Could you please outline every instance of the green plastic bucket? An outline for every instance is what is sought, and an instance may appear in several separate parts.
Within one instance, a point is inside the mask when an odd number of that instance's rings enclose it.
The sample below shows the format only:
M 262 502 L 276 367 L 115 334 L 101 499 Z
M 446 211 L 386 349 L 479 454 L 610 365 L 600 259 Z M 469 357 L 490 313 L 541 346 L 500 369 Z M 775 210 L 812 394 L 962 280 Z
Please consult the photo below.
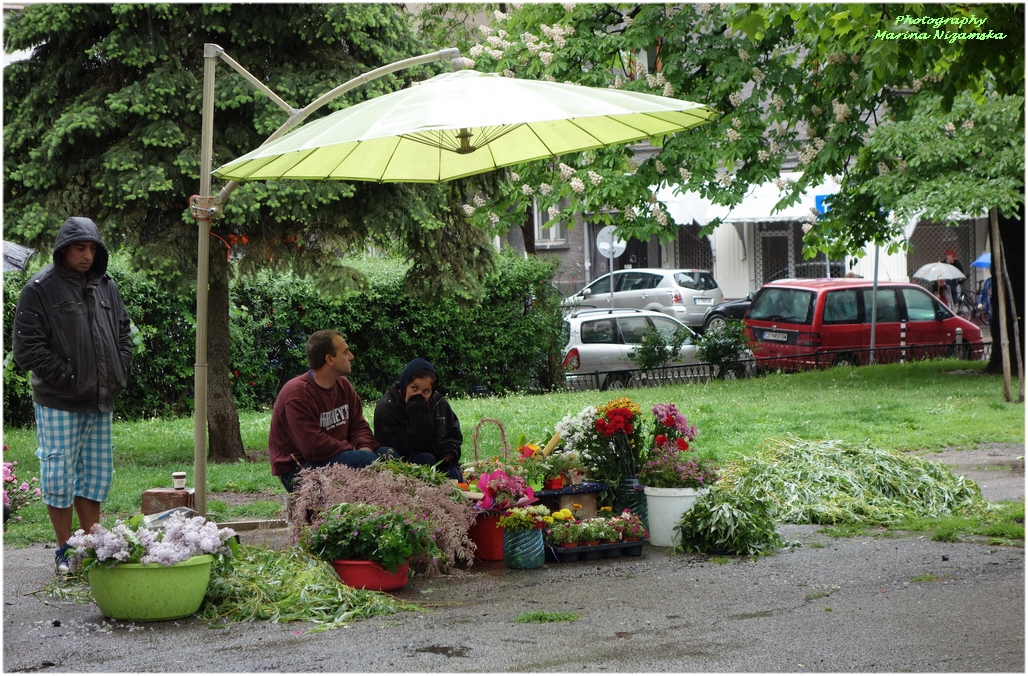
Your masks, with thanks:
M 205 596 L 214 557 L 210 555 L 200 555 L 170 566 L 155 564 L 119 564 L 113 568 L 101 566 L 90 570 L 88 574 L 89 583 L 95 602 L 105 616 L 113 619 L 133 621 L 146 621 L 169 620 L 190 616 L 199 609 Z

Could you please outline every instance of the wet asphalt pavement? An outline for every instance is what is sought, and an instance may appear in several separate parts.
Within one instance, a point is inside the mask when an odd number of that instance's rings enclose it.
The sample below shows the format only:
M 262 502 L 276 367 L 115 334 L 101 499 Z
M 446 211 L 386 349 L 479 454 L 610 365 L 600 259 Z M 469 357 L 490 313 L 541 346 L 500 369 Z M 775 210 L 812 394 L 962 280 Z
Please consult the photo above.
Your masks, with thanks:
M 375 618 L 321 634 L 305 633 L 309 625 L 256 622 L 218 628 L 191 618 L 170 622 L 134 623 L 105 620 L 95 605 L 63 602 L 34 593 L 53 578 L 53 550 L 39 546 L 3 550 L 3 671 L 8 672 L 684 672 L 1025 672 L 1024 549 L 985 542 L 942 543 L 920 534 L 831 538 L 812 526 L 782 526 L 784 537 L 803 544 L 757 560 L 669 554 L 663 549 L 647 546 L 641 556 L 545 565 L 541 570 L 513 571 L 496 564 L 478 565 L 462 577 L 414 578 L 397 596 L 423 605 L 425 610 Z M 529 611 L 565 611 L 580 614 L 578 621 L 543 624 L 513 623 L 512 618 Z M 1024 495 L 1023 460 L 1019 479 L 1002 466 L 975 470 L 996 472 L 989 484 Z

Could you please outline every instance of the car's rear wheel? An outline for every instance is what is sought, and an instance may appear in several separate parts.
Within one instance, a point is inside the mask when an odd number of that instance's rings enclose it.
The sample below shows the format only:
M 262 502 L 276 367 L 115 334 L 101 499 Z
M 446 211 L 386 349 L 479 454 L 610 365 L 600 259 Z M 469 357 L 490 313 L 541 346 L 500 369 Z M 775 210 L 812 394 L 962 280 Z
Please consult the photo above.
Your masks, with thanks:
M 632 380 L 632 375 L 625 373 L 623 374 L 612 374 L 608 375 L 601 390 L 601 391 L 614 390 L 622 390 L 628 388 Z
M 833 360 L 833 366 L 839 366 L 854 367 L 860 365 L 855 355 L 847 353 L 839 355 Z
M 716 314 L 708 318 L 703 329 L 706 331 L 713 330 L 721 330 L 725 328 L 726 324 L 726 317 L 722 315 Z

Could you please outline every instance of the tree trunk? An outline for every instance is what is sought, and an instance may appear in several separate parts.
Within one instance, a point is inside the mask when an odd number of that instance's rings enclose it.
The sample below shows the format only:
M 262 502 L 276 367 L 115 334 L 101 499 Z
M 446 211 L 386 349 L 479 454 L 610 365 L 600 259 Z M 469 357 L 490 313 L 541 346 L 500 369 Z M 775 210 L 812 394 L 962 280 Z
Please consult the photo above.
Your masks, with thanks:
M 209 460 L 213 462 L 232 462 L 245 457 L 241 436 L 238 415 L 233 398 L 229 364 L 230 336 L 229 325 L 229 265 L 222 247 L 213 245 L 210 250 L 208 314 L 208 408 Z
M 1006 257 L 1006 269 L 1014 292 L 1013 301 L 1017 314 L 1018 341 L 1014 339 L 1015 322 L 1008 320 L 1008 339 L 1009 363 L 1016 363 L 1017 356 L 1013 352 L 1015 345 L 1020 345 L 1023 354 L 1024 339 L 1025 275 L 1024 249 L 1025 243 L 1025 210 L 1023 202 L 1015 219 L 999 217 L 1000 236 Z M 1002 372 L 1002 354 L 1000 350 L 1000 336 L 997 285 L 1003 282 L 995 277 L 995 261 L 993 267 L 993 286 L 990 328 L 993 340 L 993 349 L 985 372 L 998 374 Z M 1012 317 L 1010 310 L 1010 298 L 1008 298 L 1008 317 Z

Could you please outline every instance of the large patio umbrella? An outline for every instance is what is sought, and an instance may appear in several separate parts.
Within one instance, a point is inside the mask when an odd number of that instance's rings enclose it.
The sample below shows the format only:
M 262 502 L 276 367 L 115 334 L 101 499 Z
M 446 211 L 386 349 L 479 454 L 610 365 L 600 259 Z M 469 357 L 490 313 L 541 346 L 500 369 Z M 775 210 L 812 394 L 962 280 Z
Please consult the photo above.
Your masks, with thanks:
M 489 171 L 505 166 L 680 132 L 714 119 L 718 114 L 702 104 L 650 94 L 506 77 L 473 71 L 444 73 L 405 89 L 369 100 L 307 124 L 213 171 L 218 178 L 242 181 L 284 179 L 377 181 L 382 182 L 440 182 Z

